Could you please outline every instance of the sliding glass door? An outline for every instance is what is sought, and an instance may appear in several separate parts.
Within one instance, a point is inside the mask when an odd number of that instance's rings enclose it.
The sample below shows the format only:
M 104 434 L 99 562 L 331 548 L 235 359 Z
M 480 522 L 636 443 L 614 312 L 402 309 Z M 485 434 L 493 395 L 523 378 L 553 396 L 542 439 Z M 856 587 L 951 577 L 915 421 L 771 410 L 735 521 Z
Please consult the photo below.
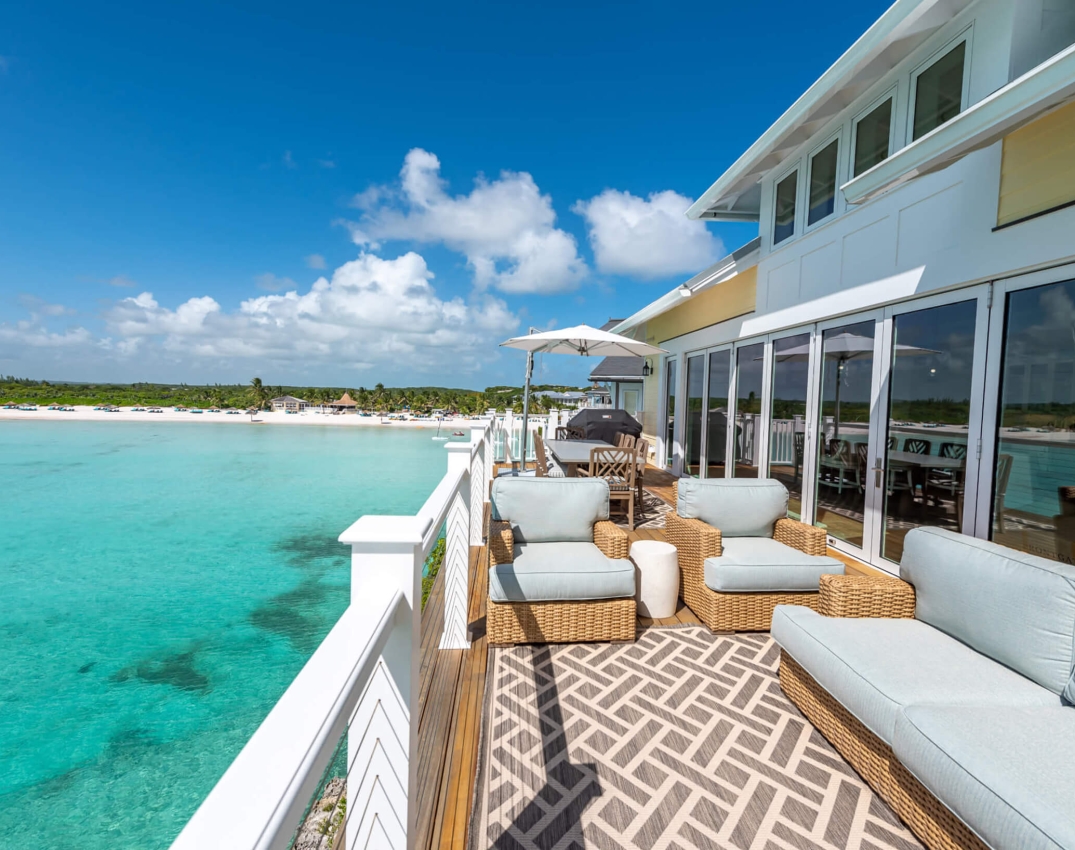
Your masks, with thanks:
M 706 428 L 706 478 L 720 478 L 726 476 L 727 447 L 729 420 L 729 394 L 731 371 L 731 348 L 727 348 L 709 352 L 708 357 Z
M 811 348 L 811 333 L 804 333 L 773 340 L 772 360 L 771 397 L 769 427 L 769 476 L 782 482 L 789 491 L 789 515 L 796 519 L 801 519 L 807 427 L 807 400 L 809 377 L 809 356 Z
M 684 450 L 684 473 L 690 476 L 699 477 L 701 464 L 703 413 L 703 398 L 705 359 L 703 353 L 687 357 L 687 379 Z
M 677 385 L 677 357 L 667 357 L 665 370 L 665 422 L 664 447 L 666 464 L 668 469 L 673 469 L 675 458 L 675 420 Z
M 763 466 L 761 432 L 765 342 L 738 346 L 736 352 L 735 395 L 736 399 L 734 433 L 732 440 L 734 452 L 734 463 L 732 471 L 734 477 L 759 477 L 759 471 Z

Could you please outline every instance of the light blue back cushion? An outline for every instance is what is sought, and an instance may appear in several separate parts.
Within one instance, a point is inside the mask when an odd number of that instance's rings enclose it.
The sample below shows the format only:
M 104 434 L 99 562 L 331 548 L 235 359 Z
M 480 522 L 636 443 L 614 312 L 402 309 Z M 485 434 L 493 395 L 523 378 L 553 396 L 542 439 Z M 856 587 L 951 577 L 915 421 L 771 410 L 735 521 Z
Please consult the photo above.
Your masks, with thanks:
M 609 519 L 609 487 L 603 479 L 570 479 L 503 477 L 494 481 L 491 499 L 493 519 L 510 521 L 516 543 L 563 542 L 593 542 L 593 527 L 596 522 Z
M 901 578 L 916 586 L 916 618 L 941 630 L 1070 701 L 1075 703 L 1075 568 L 951 531 L 933 528 L 917 528 L 906 535 L 900 569 Z
M 677 513 L 683 518 L 697 518 L 719 529 L 724 537 L 773 537 L 775 521 L 787 516 L 788 492 L 782 483 L 773 479 L 739 479 L 703 480 L 684 478 L 677 482 Z

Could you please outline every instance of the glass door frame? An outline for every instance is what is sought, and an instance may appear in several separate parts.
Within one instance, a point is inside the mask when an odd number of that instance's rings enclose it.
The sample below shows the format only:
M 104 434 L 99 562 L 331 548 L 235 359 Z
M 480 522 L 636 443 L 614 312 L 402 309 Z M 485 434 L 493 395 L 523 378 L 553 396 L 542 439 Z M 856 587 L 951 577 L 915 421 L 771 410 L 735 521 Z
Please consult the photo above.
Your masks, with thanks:
M 870 418 L 868 428 L 868 456 L 875 459 L 877 454 L 881 417 L 877 414 L 881 397 L 887 392 L 887 368 L 882 375 L 884 307 L 869 310 L 819 322 L 815 324 L 810 363 L 808 415 L 815 430 L 811 440 L 809 432 L 806 443 L 811 459 L 808 465 L 804 457 L 804 467 L 810 467 L 809 501 L 804 486 L 802 520 L 814 525 L 817 515 L 817 471 L 824 429 L 821 419 L 821 398 L 823 387 L 823 340 L 825 331 L 870 321 L 875 322 L 870 398 Z M 872 564 L 877 562 L 870 555 L 879 544 L 874 539 L 879 526 L 878 517 L 884 508 L 872 476 L 867 475 L 863 513 L 863 543 L 861 547 L 832 536 L 827 536 L 828 545 L 857 559 Z
M 728 414 L 727 459 L 725 467 L 725 477 L 735 477 L 734 473 L 737 460 L 737 445 L 735 441 L 735 423 L 738 416 L 738 385 L 739 379 L 738 358 L 740 349 L 759 344 L 763 344 L 762 383 L 762 390 L 760 402 L 761 414 L 760 433 L 755 434 L 755 451 L 761 461 L 757 464 L 758 478 L 766 478 L 768 473 L 769 413 L 771 386 L 771 346 L 768 335 L 758 335 L 733 341 L 729 382 L 729 410 Z
M 897 316 L 970 301 L 976 301 L 974 344 L 972 359 L 967 438 L 968 447 L 964 480 L 964 506 L 960 529 L 962 533 L 975 533 L 977 504 L 979 487 L 983 409 L 986 396 L 985 382 L 988 341 L 990 337 L 990 284 L 980 284 L 898 303 L 885 308 L 880 330 L 882 344 L 881 383 L 876 416 L 871 415 L 871 444 L 870 457 L 873 461 L 868 470 L 869 488 L 875 490 L 876 525 L 873 530 L 871 548 L 867 549 L 869 563 L 894 574 L 898 573 L 898 563 L 883 558 L 882 547 L 885 531 L 885 486 L 878 486 L 876 471 L 882 469 L 881 482 L 887 481 L 886 453 L 881 453 L 885 448 L 888 436 L 890 383 L 895 339 L 895 320 Z M 876 427 L 876 443 L 873 432 Z
M 801 521 L 813 525 L 814 511 L 814 493 L 816 486 L 817 447 L 815 443 L 819 396 L 816 390 L 820 372 L 814 368 L 820 354 L 820 336 L 815 322 L 805 325 L 772 333 L 766 336 L 766 371 L 764 381 L 764 428 L 766 435 L 766 450 L 763 469 L 759 471 L 759 477 L 770 477 L 771 452 L 769 443 L 772 429 L 772 408 L 774 369 L 775 364 L 774 343 L 781 339 L 804 335 L 809 335 L 808 350 L 804 450 L 802 473 L 800 507 Z
M 971 524 L 967 524 L 967 511 L 971 505 L 969 493 L 965 500 L 965 529 L 973 529 L 973 535 L 986 540 L 990 540 L 993 517 L 994 480 L 1001 399 L 1000 395 L 1007 312 L 1007 295 L 1020 290 L 1075 280 L 1075 264 L 1067 264 L 1005 279 L 999 279 L 982 286 L 991 292 L 985 300 L 991 302 L 992 309 L 988 311 L 988 335 L 977 454 L 976 502 Z M 971 456 L 968 450 L 968 465 Z M 968 469 L 968 488 L 970 476 Z

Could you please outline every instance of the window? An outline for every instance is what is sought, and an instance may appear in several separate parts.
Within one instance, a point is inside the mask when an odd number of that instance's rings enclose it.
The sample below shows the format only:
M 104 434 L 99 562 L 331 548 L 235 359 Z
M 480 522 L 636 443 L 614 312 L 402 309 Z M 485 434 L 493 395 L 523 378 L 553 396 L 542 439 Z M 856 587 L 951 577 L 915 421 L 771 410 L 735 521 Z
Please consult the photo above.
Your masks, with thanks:
M 806 224 L 812 225 L 834 213 L 835 206 L 838 148 L 838 140 L 834 140 L 812 157 L 810 163 L 809 209 Z
M 857 176 L 883 161 L 889 156 L 891 132 L 893 99 L 890 97 L 859 120 L 855 126 L 853 176 Z
M 773 239 L 774 246 L 793 235 L 795 227 L 795 217 L 798 173 L 796 169 L 777 184 L 775 206 L 775 219 Z
M 964 40 L 919 74 L 914 85 L 915 93 L 912 142 L 950 120 L 961 112 L 966 44 Z

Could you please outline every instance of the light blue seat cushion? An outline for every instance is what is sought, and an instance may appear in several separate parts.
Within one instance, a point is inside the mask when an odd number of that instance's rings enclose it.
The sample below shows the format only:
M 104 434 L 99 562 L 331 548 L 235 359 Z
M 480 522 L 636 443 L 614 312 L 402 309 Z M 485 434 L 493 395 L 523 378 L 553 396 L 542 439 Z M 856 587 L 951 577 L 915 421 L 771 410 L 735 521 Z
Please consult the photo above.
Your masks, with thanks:
M 580 542 L 593 543 L 593 527 L 596 522 L 609 519 L 609 487 L 603 479 L 502 477 L 494 481 L 491 497 L 492 519 L 510 521 L 516 542 Z
M 896 722 L 894 752 L 903 765 L 992 848 L 1075 850 L 1075 708 L 947 707 L 909 706 Z
M 788 493 L 784 485 L 774 479 L 735 479 L 703 480 L 684 478 L 677 482 L 677 513 L 683 518 L 697 518 L 720 530 L 723 538 L 734 537 L 773 537 L 775 521 L 787 516 Z
M 829 618 L 803 606 L 776 606 L 771 629 L 774 640 L 829 693 L 881 739 L 891 746 L 898 712 L 904 706 L 916 704 L 949 705 L 989 705 L 1035 707 L 1061 705 L 1057 695 L 997 663 L 921 621 L 913 619 Z
M 576 601 L 633 597 L 635 593 L 635 565 L 627 559 L 608 559 L 594 543 L 572 543 L 554 542 L 521 544 L 515 546 L 513 563 L 492 565 L 489 572 L 489 595 L 494 602 Z
M 937 628 L 1056 693 L 1075 703 L 1075 683 L 1071 682 L 1075 657 L 1075 567 L 1024 553 L 986 541 L 936 528 L 917 528 L 906 535 L 900 569 L 901 577 L 916 587 L 916 618 Z
M 722 541 L 722 556 L 705 559 L 704 565 L 704 581 L 710 589 L 721 592 L 751 592 L 780 591 L 785 592 L 818 591 L 820 576 L 826 574 L 844 574 L 844 564 L 833 558 L 809 555 L 768 537 L 735 537 Z

